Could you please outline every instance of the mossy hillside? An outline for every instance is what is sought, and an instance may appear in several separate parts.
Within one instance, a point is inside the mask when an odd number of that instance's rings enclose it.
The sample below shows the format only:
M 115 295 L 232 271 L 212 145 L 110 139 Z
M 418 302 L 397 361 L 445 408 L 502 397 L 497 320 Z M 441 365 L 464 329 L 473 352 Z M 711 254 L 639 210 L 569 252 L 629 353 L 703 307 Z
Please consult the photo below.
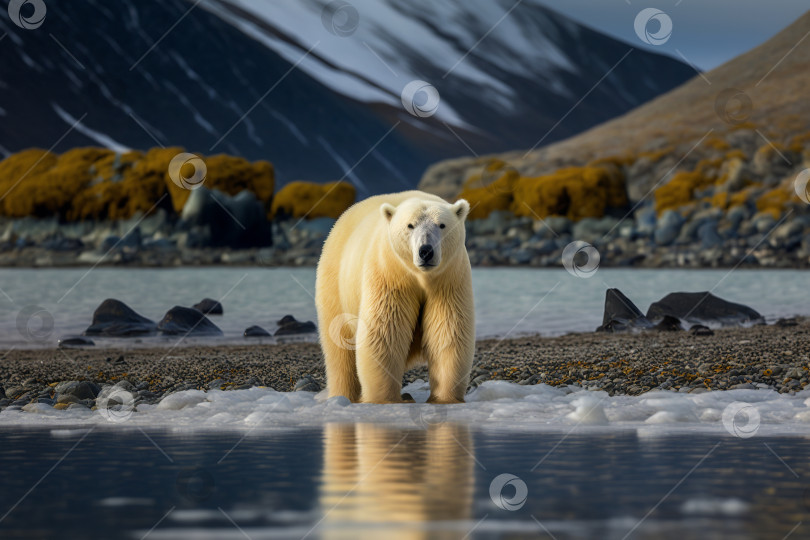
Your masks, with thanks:
M 468 219 L 482 219 L 488 217 L 491 212 L 498 210 L 509 210 L 512 206 L 515 184 L 521 177 L 516 170 L 509 168 L 504 161 L 495 159 L 489 162 L 484 168 L 480 174 L 473 175 L 467 179 L 459 196 L 467 200 L 471 204 Z
M 718 159 L 705 159 L 700 161 L 693 171 L 682 171 L 675 173 L 670 180 L 655 190 L 655 208 L 659 215 L 670 209 L 677 209 L 695 200 L 696 193 L 715 184 L 719 177 L 719 169 L 722 161 Z
M 259 200 L 264 202 L 268 211 L 271 207 L 274 190 L 274 168 L 268 161 L 259 161 L 252 163 L 243 158 L 221 154 L 205 158 L 207 172 L 205 186 L 210 189 L 216 189 L 230 195 L 235 195 L 241 191 L 248 190 L 254 193 Z M 176 212 L 180 213 L 191 192 L 169 181 L 168 186 L 172 199 L 172 203 Z M 181 168 L 181 173 L 188 176 L 194 171 L 183 171 Z
M 100 149 L 74 149 L 59 156 L 41 149 L 30 149 L 8 157 L 0 163 L 0 190 L 4 194 L 0 210 L 4 215 L 12 217 L 40 216 L 48 216 L 60 213 L 91 180 L 89 166 L 106 152 Z
M 596 218 L 604 216 L 609 208 L 624 208 L 628 203 L 623 174 L 618 166 L 609 163 L 579 167 L 569 167 L 561 169 L 552 174 L 539 177 L 522 179 L 516 184 L 514 200 L 511 207 L 512 212 L 518 216 L 531 216 L 543 218 L 553 215 L 562 215 L 574 221 L 590 217 Z
M 107 149 L 95 148 L 76 148 L 59 155 L 39 149 L 30 149 L 11 155 L 0 163 L 0 192 L 5 194 L 0 205 L 0 214 L 10 217 L 58 217 L 67 221 L 127 219 L 138 213 L 146 213 L 158 207 L 179 214 L 191 192 L 173 183 L 168 174 L 169 163 L 183 149 L 179 148 L 157 148 L 144 152 L 133 151 L 119 154 Z M 253 192 L 270 213 L 274 189 L 274 171 L 272 165 L 265 161 L 250 162 L 242 158 L 224 155 L 216 155 L 204 159 L 207 171 L 204 186 L 234 195 L 245 189 Z M 188 175 L 192 171 L 181 171 Z
M 705 207 L 715 207 L 725 211 L 743 205 L 752 213 L 767 213 L 778 219 L 790 210 L 800 212 L 807 207 L 795 193 L 794 180 L 798 171 L 810 165 L 810 132 L 780 131 L 746 122 L 714 133 L 692 147 L 684 146 L 671 137 L 662 137 L 637 154 L 627 153 L 601 158 L 579 166 L 576 159 L 561 163 L 555 171 L 551 162 L 538 167 L 533 156 L 512 157 L 512 162 L 497 156 L 484 161 L 480 158 L 471 164 L 456 198 L 466 198 L 471 204 L 470 220 L 487 218 L 493 211 L 508 211 L 516 215 L 543 219 L 551 215 L 565 216 L 574 221 L 588 217 L 600 218 L 613 208 L 627 206 L 629 185 L 646 185 L 635 196 L 651 202 L 659 216 L 670 209 L 687 216 Z M 525 174 L 538 168 L 545 169 L 541 174 Z
M 273 199 L 271 212 L 273 216 L 280 219 L 291 218 L 300 218 L 313 219 L 321 217 L 327 217 L 336 219 L 356 201 L 356 191 L 354 186 L 347 182 L 341 181 L 323 184 L 300 181 L 294 181 L 282 187 Z
M 781 137 L 771 131 L 767 136 L 767 141 L 755 148 L 750 155 L 740 148 L 734 148 L 727 144 L 720 144 L 710 139 L 700 153 L 704 157 L 695 164 L 693 169 L 676 171 L 668 181 L 654 191 L 655 210 L 660 215 L 667 210 L 676 210 L 686 215 L 707 203 L 711 206 L 726 210 L 739 206 L 747 206 L 751 211 L 769 214 L 777 220 L 791 210 L 796 210 L 805 206 L 795 192 L 794 182 L 798 167 L 803 167 L 810 159 L 810 132 Z
M 158 206 L 171 211 L 173 206 L 168 185 L 174 185 L 167 173 L 168 162 L 183 149 L 177 148 L 156 148 L 145 153 L 132 152 L 119 156 L 115 154 L 94 164 L 92 170 L 95 174 L 92 184 L 80 193 L 67 212 L 66 218 L 71 221 L 108 219 L 112 220 L 127 219 L 138 213 L 146 213 Z
M 560 169 L 551 174 L 534 177 L 526 177 L 497 162 L 487 167 L 481 175 L 470 177 L 458 197 L 467 199 L 471 206 L 470 219 L 486 218 L 494 210 L 507 210 L 518 216 L 528 216 L 542 219 L 554 215 L 564 216 L 575 221 L 588 217 L 602 217 L 609 209 L 625 207 L 628 203 L 627 193 L 625 188 L 623 166 L 628 162 L 623 158 L 601 160 L 582 167 L 569 167 Z M 496 179 L 483 186 L 487 176 Z

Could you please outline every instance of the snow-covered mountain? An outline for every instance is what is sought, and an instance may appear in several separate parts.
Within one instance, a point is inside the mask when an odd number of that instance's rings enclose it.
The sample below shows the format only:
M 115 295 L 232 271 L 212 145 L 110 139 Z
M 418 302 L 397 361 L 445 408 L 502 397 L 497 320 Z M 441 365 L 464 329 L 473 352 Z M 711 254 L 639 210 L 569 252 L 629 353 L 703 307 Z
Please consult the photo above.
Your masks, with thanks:
M 41 0 L 48 10 L 40 27 L 25 30 L 8 17 L 0 17 L 0 132 L 0 152 L 5 154 L 34 146 L 60 151 L 74 146 L 97 145 L 120 149 L 177 145 L 202 154 L 223 152 L 274 162 L 280 184 L 295 178 L 322 181 L 346 178 L 357 186 L 361 196 L 414 186 L 427 165 L 442 158 L 523 148 L 564 138 L 629 110 L 695 75 L 691 68 L 672 59 L 638 50 L 584 27 L 529 0 L 516 4 L 511 0 L 194 0 Z M 412 92 L 425 86 L 421 80 L 435 88 L 435 93 Z

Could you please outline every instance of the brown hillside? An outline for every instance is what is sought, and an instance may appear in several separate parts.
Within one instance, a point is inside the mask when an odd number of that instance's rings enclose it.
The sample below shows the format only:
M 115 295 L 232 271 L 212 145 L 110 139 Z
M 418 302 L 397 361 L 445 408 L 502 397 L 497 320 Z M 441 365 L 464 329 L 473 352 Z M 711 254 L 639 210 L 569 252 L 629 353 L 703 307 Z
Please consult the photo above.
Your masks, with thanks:
M 496 156 L 526 176 L 545 175 L 565 166 L 581 166 L 598 158 L 613 157 L 660 164 L 654 171 L 693 171 L 713 151 L 741 151 L 741 156 L 753 159 L 756 152 L 768 145 L 787 166 L 794 167 L 800 164 L 808 143 L 810 126 L 810 107 L 806 91 L 810 84 L 810 18 L 809 12 L 767 42 L 707 73 L 695 77 L 683 85 L 622 116 L 566 140 L 528 152 L 516 151 Z M 428 169 L 420 184 L 421 188 L 452 199 L 460 192 L 462 184 L 493 159 L 489 157 L 461 158 L 439 163 Z M 631 200 L 638 200 L 659 183 L 670 180 L 653 174 L 633 174 L 632 166 L 626 181 Z M 539 140 L 545 133 L 538 133 Z

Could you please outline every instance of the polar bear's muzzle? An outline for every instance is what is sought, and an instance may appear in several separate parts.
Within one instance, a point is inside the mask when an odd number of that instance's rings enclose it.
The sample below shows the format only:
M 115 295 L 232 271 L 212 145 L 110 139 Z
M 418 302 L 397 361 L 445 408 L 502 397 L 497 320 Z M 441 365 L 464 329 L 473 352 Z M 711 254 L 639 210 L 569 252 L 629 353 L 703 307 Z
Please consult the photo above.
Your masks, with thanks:
M 429 222 L 424 222 L 417 225 L 412 232 L 410 240 L 413 262 L 414 265 L 423 271 L 428 271 L 438 266 L 441 261 L 441 247 L 439 228 L 435 223 Z

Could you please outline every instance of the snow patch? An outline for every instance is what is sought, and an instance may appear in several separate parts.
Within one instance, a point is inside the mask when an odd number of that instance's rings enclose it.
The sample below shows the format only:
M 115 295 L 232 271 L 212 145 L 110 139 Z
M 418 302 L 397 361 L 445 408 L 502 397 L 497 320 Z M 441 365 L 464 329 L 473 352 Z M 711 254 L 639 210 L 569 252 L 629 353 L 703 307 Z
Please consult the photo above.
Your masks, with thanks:
M 92 129 L 82 123 L 60 107 L 54 103 L 50 104 L 59 117 L 74 129 L 91 139 L 102 146 L 112 150 L 118 153 L 124 153 L 130 151 L 130 148 L 116 141 L 107 135 Z
M 723 425 L 722 412 L 730 403 L 744 401 L 756 407 L 761 419 L 756 436 L 787 435 L 810 435 L 810 391 L 806 390 L 792 396 L 769 390 L 739 390 L 717 391 L 696 395 L 673 392 L 655 391 L 639 396 L 610 396 L 602 391 L 592 392 L 577 387 L 557 388 L 545 385 L 521 385 L 504 381 L 487 381 L 468 394 L 464 405 L 432 405 L 424 403 L 429 396 L 429 385 L 421 379 L 402 388 L 414 397 L 416 403 L 396 405 L 352 404 L 343 397 L 327 398 L 326 392 L 280 392 L 263 387 L 231 391 L 213 390 L 209 391 L 187 390 L 168 395 L 157 405 L 139 404 L 125 422 L 111 423 L 99 412 L 86 409 L 57 410 L 46 404 L 28 404 L 22 410 L 9 408 L 0 412 L 0 426 L 50 426 L 54 437 L 79 436 L 88 425 L 118 429 L 145 427 L 187 431 L 208 430 L 278 430 L 337 423 L 371 422 L 414 428 L 435 421 L 460 423 L 483 429 L 529 431 L 533 432 L 582 430 L 601 431 L 634 430 L 643 438 L 686 432 L 712 433 L 725 437 L 731 436 Z

